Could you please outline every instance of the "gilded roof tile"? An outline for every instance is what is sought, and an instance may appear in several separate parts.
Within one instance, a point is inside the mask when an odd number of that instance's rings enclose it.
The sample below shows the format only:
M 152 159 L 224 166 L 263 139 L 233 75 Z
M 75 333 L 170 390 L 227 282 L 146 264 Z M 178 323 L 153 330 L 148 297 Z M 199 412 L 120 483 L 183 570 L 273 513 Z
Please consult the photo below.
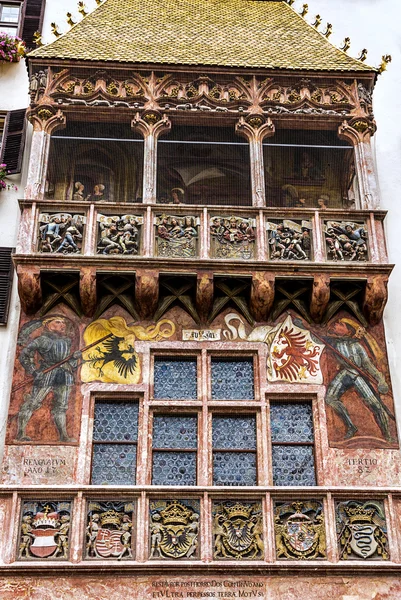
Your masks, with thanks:
M 343 71 L 371 71 L 376 70 L 354 59 L 335 47 L 283 1 L 231 0 L 105 0 L 105 2 L 57 40 L 30 53 L 32 57 L 112 62 L 193 65 Z

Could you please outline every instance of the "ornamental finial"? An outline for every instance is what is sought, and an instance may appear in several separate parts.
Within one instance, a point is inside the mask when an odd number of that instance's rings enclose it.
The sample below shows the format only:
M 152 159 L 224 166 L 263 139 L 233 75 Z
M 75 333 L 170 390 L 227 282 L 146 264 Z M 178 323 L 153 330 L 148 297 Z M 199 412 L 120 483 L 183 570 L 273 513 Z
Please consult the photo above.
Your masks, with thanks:
M 54 22 L 52 22 L 51 25 L 51 30 L 54 36 L 57 38 L 61 36 L 61 34 L 58 30 L 58 25 Z
M 379 72 L 380 74 L 386 70 L 387 69 L 387 65 L 392 61 L 392 56 L 388 54 L 389 55 L 384 55 L 383 54 L 381 63 L 379 67 Z
M 366 49 L 362 49 L 360 56 L 356 59 L 362 62 L 364 62 L 366 59 L 368 50 L 365 48 Z
M 33 35 L 33 41 L 37 48 L 43 46 L 41 32 L 39 31 L 35 31 Z
M 308 4 L 304 4 L 302 8 L 302 10 L 300 14 L 302 18 L 303 17 L 304 18 L 308 12 L 309 9 Z
M 76 24 L 76 22 L 72 20 L 72 14 L 69 12 L 66 13 L 67 21 L 68 25 L 71 27 Z
M 331 23 L 327 23 L 326 27 L 326 31 L 324 32 L 323 33 L 324 37 L 326 37 L 328 39 L 332 33 L 332 25 Z
M 86 10 L 86 8 L 84 3 L 82 0 L 78 2 L 78 10 L 83 17 L 85 17 L 88 13 Z
M 341 50 L 346 53 L 350 47 L 351 43 L 349 36 L 344 39 L 343 46 L 340 47 Z
M 318 29 L 322 21 L 322 19 L 320 15 L 318 13 L 315 18 L 315 20 L 313 24 L 312 22 L 312 26 Z

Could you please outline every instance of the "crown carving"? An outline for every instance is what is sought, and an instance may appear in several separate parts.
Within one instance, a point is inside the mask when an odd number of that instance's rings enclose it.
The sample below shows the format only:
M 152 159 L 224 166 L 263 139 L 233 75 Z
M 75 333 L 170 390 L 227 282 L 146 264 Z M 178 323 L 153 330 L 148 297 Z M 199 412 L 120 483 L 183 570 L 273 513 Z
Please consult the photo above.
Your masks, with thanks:
M 187 524 L 189 519 L 192 515 L 192 511 L 185 506 L 181 504 L 177 501 L 174 502 L 165 508 L 160 514 L 163 520 L 164 524 L 172 523 Z
M 38 512 L 34 518 L 34 523 L 33 523 L 35 527 L 45 526 L 49 526 L 55 528 L 58 526 L 58 516 L 59 516 L 57 512 Z
M 229 519 L 236 517 L 242 518 L 249 519 L 252 512 L 253 508 L 252 506 L 248 506 L 238 503 L 237 503 L 232 506 L 228 507 L 224 505 L 224 509 Z
M 107 524 L 108 525 L 113 525 L 120 526 L 121 522 L 121 514 L 114 510 L 108 510 L 100 515 L 100 521 L 102 526 Z
M 364 521 L 371 522 L 373 518 L 375 511 L 374 509 L 365 509 L 361 506 L 350 508 L 346 508 L 344 509 L 351 523 L 359 521 Z

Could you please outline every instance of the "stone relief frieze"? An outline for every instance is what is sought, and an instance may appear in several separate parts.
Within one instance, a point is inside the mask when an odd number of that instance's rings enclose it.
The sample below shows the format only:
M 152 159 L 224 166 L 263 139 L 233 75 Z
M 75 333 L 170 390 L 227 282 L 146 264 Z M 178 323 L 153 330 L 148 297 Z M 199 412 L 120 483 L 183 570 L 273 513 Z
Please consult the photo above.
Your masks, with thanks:
M 220 503 L 215 503 L 213 507 L 213 524 L 214 558 L 220 560 L 228 559 L 245 560 L 252 560 L 262 559 L 264 554 L 263 529 L 263 525 L 262 508 L 260 503 L 252 502 L 243 502 L 225 501 Z
M 312 243 L 311 236 L 312 223 L 309 221 L 276 220 L 267 223 L 266 227 L 268 232 L 269 256 L 270 259 L 283 261 L 288 260 L 311 260 Z
M 365 262 L 369 260 L 368 249 L 368 235 L 365 223 L 325 221 L 323 227 L 326 244 L 326 253 L 328 260 L 340 261 L 360 261 Z
M 91 501 L 88 506 L 85 554 L 87 558 L 108 559 L 114 559 L 133 558 L 133 517 L 135 513 L 135 506 L 132 502 L 104 501 Z
M 86 222 L 86 217 L 81 214 L 74 215 L 66 213 L 40 213 L 39 219 L 38 251 L 42 253 L 57 253 L 62 254 L 81 253 L 84 234 L 84 226 Z
M 382 502 L 372 500 L 364 502 L 358 501 L 338 502 L 336 508 L 336 520 L 340 560 L 352 559 L 361 560 L 388 560 L 389 556 L 387 531 L 384 507 Z
M 255 258 L 255 240 L 256 236 L 255 231 L 256 223 L 255 219 L 236 216 L 213 216 L 210 221 L 211 249 L 211 254 L 213 258 L 238 259 L 249 260 Z
M 149 558 L 162 559 L 198 558 L 198 539 L 200 519 L 200 512 L 199 501 L 193 500 L 189 501 L 183 500 L 176 500 L 172 501 L 164 500 L 157 500 L 150 503 L 150 549 Z
M 19 541 L 18 554 L 18 559 L 23 560 L 57 559 L 68 560 L 69 556 L 70 529 L 71 513 L 72 503 L 67 501 L 60 502 L 54 501 L 24 501 L 22 505 L 22 512 Z
M 290 503 L 278 502 L 275 503 L 274 517 L 274 523 L 276 547 L 276 555 L 278 559 L 293 559 L 297 560 L 323 558 L 326 558 L 326 541 L 324 523 L 323 506 L 321 502 L 311 501 L 299 501 Z
M 198 233 L 200 222 L 199 217 L 191 215 L 182 216 L 178 216 L 162 214 L 155 217 L 156 232 L 155 230 L 157 256 L 161 257 L 178 258 L 189 258 L 197 256 L 197 244 L 199 235 Z
M 108 215 L 98 214 L 98 230 L 97 253 L 105 255 L 114 255 L 118 254 L 127 255 L 137 255 L 140 250 L 140 241 L 141 227 L 143 224 L 143 217 L 134 215 Z

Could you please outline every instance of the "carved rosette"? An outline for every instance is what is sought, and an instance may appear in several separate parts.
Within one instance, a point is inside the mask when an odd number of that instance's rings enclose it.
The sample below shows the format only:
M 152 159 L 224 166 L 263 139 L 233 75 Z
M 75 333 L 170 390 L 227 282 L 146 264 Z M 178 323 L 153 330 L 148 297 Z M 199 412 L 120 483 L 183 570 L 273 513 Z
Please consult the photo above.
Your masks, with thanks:
M 158 256 L 172 258 L 192 258 L 197 256 L 198 252 L 197 248 L 199 233 L 200 220 L 198 216 L 190 215 L 181 216 L 162 214 L 155 217 L 155 228 L 156 250 Z
M 133 520 L 135 513 L 135 504 L 131 502 L 107 501 L 91 501 L 88 505 L 86 532 L 86 537 L 85 554 L 86 558 L 103 559 L 133 559 L 133 553 L 134 540 L 133 529 L 134 525 Z
M 335 221 L 324 221 L 323 228 L 326 244 L 326 255 L 328 260 L 339 261 L 354 261 L 365 262 L 369 260 L 368 245 L 368 234 L 364 222 Z
M 360 560 L 388 560 L 389 556 L 387 532 L 385 513 L 383 503 L 375 500 L 363 502 L 353 500 L 346 502 L 339 502 L 336 506 L 336 521 L 339 551 L 341 560 L 351 559 Z
M 70 529 L 72 503 L 68 501 L 37 501 L 31 500 L 23 502 L 22 507 L 18 552 L 17 559 L 22 560 L 69 560 Z
M 272 260 L 286 261 L 291 260 L 310 260 L 312 257 L 312 238 L 311 233 L 312 227 L 312 223 L 306 220 L 298 221 L 276 219 L 266 223 L 266 227 L 268 235 L 269 258 Z
M 214 558 L 218 560 L 236 559 L 237 560 L 253 560 L 262 559 L 264 555 L 263 526 L 262 508 L 260 503 L 254 502 L 230 501 L 215 503 L 213 506 L 213 524 Z
M 195 500 L 183 500 L 157 500 L 150 503 L 150 520 L 149 527 L 150 531 L 149 550 L 149 559 L 193 559 L 199 557 L 199 543 L 200 511 L 199 502 Z
M 97 254 L 108 255 L 138 255 L 140 252 L 141 232 L 143 223 L 143 216 L 139 216 L 130 214 L 120 215 L 108 215 L 98 214 L 97 219 L 98 223 L 97 242 Z
M 39 217 L 38 242 L 38 251 L 42 253 L 65 254 L 80 254 L 82 249 L 86 216 L 82 214 L 78 214 L 72 215 L 68 213 L 41 213 Z
M 323 507 L 322 502 L 312 501 L 299 501 L 290 503 L 276 502 L 274 512 L 274 523 L 276 550 L 276 557 L 279 559 L 291 559 L 300 560 L 309 559 L 326 558 L 326 542 L 324 522 Z
M 250 260 L 255 257 L 255 233 L 256 221 L 251 218 L 246 218 L 234 216 L 213 216 L 210 220 L 211 250 L 211 255 L 213 258 L 226 259 L 235 259 Z

